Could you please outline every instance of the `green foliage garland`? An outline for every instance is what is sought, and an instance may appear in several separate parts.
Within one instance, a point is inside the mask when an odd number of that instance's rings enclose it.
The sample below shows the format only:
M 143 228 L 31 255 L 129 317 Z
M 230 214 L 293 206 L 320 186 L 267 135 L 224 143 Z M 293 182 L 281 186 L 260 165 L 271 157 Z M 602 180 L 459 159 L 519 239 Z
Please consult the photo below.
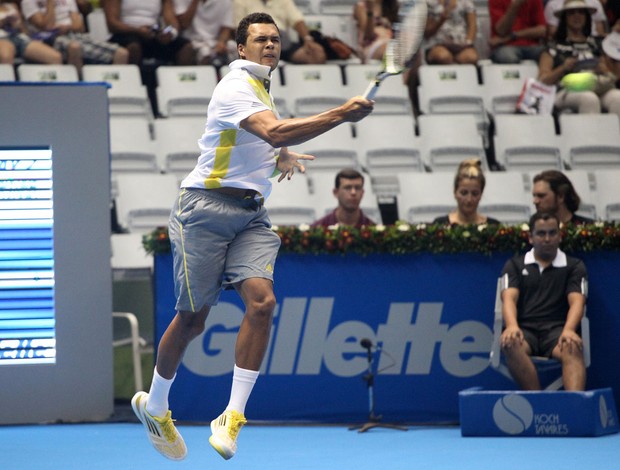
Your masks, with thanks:
M 380 225 L 357 228 L 341 226 L 311 228 L 307 225 L 272 227 L 282 241 L 280 252 L 312 255 L 329 254 L 345 254 L 350 253 L 364 255 L 377 253 L 399 255 L 425 252 L 430 253 L 450 253 L 473 252 L 488 254 L 495 252 L 521 252 L 528 249 L 529 227 L 525 224 L 519 226 L 503 225 L 490 225 L 450 226 L 434 224 L 422 224 L 414 225 L 398 221 L 395 225 L 386 226 Z M 571 224 L 563 228 L 562 233 L 563 238 L 561 248 L 567 252 L 620 251 L 620 225 L 601 222 L 577 226 Z M 143 237 L 143 244 L 146 252 L 154 254 L 171 252 L 167 229 L 162 227 L 157 229 Z

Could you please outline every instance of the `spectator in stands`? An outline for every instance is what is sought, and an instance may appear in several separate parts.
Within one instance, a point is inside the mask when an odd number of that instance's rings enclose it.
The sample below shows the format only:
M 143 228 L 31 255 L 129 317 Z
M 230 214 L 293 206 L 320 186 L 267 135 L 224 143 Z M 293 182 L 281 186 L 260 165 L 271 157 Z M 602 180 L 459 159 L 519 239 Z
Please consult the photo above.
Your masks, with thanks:
M 34 62 L 48 64 L 62 64 L 62 55 L 54 49 L 41 41 L 32 39 L 28 34 L 17 1 L 0 0 L 0 63 L 5 64 L 13 64 L 16 57 Z
M 566 0 L 563 7 L 555 13 L 560 19 L 554 40 L 547 45 L 547 49 L 541 54 L 539 62 L 539 80 L 548 85 L 557 85 L 558 89 L 554 104 L 559 110 L 568 109 L 581 113 L 600 113 L 602 105 L 606 108 L 620 114 L 620 97 L 615 90 L 614 79 L 607 68 L 605 61 L 601 60 L 602 52 L 600 41 L 591 35 L 591 14 L 595 12 L 594 8 L 587 6 L 584 0 Z M 590 89 L 582 90 L 577 90 L 566 87 L 562 79 L 569 74 L 577 72 L 591 72 L 596 74 L 596 81 Z
M 454 180 L 454 196 L 457 203 L 457 209 L 447 215 L 436 218 L 432 223 L 450 225 L 489 224 L 495 224 L 499 225 L 500 221 L 483 215 L 478 212 L 478 206 L 482 197 L 486 181 L 482 169 L 480 159 L 475 158 L 462 161 L 457 170 Z
M 614 76 L 616 80 L 616 88 L 620 89 L 620 32 L 616 32 L 614 31 L 607 35 L 607 37 L 603 40 L 602 45 L 605 56 L 606 65 L 610 71 Z
M 327 58 L 325 50 L 314 38 L 305 22 L 303 15 L 292 0 L 234 0 L 234 21 L 238 22 L 247 15 L 254 12 L 264 12 L 272 16 L 280 29 L 282 44 L 281 60 L 299 64 L 322 64 L 326 62 Z M 291 29 L 295 30 L 300 40 L 293 43 L 287 32 Z
M 472 0 L 426 0 L 429 7 L 429 14 L 425 32 L 426 61 L 430 64 L 471 64 L 476 65 L 479 57 L 474 45 L 477 32 L 477 25 L 476 10 Z
M 60 52 L 67 63 L 75 66 L 80 74 L 83 63 L 118 64 L 126 64 L 128 60 L 128 50 L 113 43 L 93 40 L 85 31 L 85 23 L 75 0 L 22 0 L 21 5 L 24 16 L 31 26 L 32 30 L 47 37 L 47 42 Z
M 568 256 L 558 248 L 561 241 L 560 222 L 554 214 L 538 212 L 531 217 L 529 241 L 533 248 L 524 255 L 514 257 L 505 264 L 502 274 L 508 278 L 501 295 L 503 315 L 505 326 L 500 338 L 500 345 L 512 377 L 523 390 L 541 390 L 539 378 L 530 356 L 553 357 L 561 362 L 564 389 L 568 391 L 581 391 L 585 389 L 586 375 L 582 341 L 579 331 L 586 300 L 581 284 L 587 277 L 586 267 L 581 260 Z
M 489 8 L 491 20 L 491 33 L 490 44 L 492 48 L 491 60 L 496 63 L 518 63 L 523 60 L 532 60 L 537 61 L 543 49 L 541 42 L 544 38 L 546 33 L 546 25 L 542 0 L 489 0 Z
M 549 0 L 545 5 L 544 13 L 547 26 L 547 39 L 551 41 L 554 37 L 559 23 L 559 18 L 554 14 L 564 6 L 564 0 Z M 592 35 L 598 37 L 604 37 L 606 34 L 606 22 L 607 24 L 605 13 L 599 0 L 585 0 L 586 5 L 596 9 L 592 15 Z
M 393 37 L 392 26 L 398 19 L 398 0 L 364 0 L 357 2 L 354 6 L 353 15 L 356 22 L 358 42 L 358 54 L 364 64 L 371 60 L 381 60 L 384 54 L 387 43 Z
M 173 0 L 106 0 L 103 4 L 108 29 L 112 34 L 110 41 L 117 43 L 129 50 L 129 63 L 141 65 L 144 58 L 153 58 L 167 64 L 190 65 L 194 64 L 194 53 L 193 48 L 189 40 L 179 35 L 179 26 L 174 10 Z
M 357 227 L 375 225 L 375 223 L 365 215 L 360 207 L 361 201 L 364 195 L 364 176 L 358 171 L 351 168 L 345 168 L 336 175 L 335 182 L 335 186 L 333 190 L 334 197 L 338 200 L 338 206 L 330 213 L 312 223 L 312 227 L 327 227 L 335 225 L 345 225 Z
M 201 65 L 213 65 L 218 66 L 227 65 L 233 57 L 236 57 L 236 46 L 233 40 L 233 32 L 235 28 L 233 21 L 233 12 L 232 3 L 228 0 L 174 0 L 175 11 L 181 31 L 181 35 L 191 41 L 196 57 L 197 63 Z
M 562 225 L 569 224 L 581 224 L 594 223 L 593 219 L 581 216 L 575 213 L 579 210 L 581 200 L 569 178 L 561 172 L 556 170 L 546 170 L 534 176 L 532 189 L 533 201 L 537 211 L 554 214 L 558 219 Z

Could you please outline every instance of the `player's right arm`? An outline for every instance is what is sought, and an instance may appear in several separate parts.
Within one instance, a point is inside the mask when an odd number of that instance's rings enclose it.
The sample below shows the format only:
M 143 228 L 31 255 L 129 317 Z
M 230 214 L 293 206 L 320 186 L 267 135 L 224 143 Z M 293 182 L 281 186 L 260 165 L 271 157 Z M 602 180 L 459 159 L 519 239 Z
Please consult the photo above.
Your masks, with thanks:
M 275 148 L 285 147 L 300 144 L 320 135 L 345 122 L 356 122 L 362 119 L 373 111 L 374 102 L 358 96 L 348 100 L 345 104 L 316 115 L 300 118 L 294 118 L 279 120 L 272 111 L 268 110 L 258 112 L 249 116 L 240 123 L 241 128 L 259 137 Z

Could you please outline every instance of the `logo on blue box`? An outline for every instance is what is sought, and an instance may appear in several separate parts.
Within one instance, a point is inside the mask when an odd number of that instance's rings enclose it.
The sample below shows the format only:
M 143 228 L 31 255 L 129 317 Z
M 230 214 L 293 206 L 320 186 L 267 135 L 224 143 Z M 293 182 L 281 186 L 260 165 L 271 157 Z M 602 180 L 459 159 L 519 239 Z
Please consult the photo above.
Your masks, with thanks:
M 509 394 L 498 399 L 493 408 L 493 419 L 498 428 L 504 432 L 511 435 L 517 435 L 522 433 L 530 427 L 534 418 L 534 411 L 529 401 L 522 396 L 514 394 Z
M 552 437 L 575 436 L 587 436 L 607 434 L 618 432 L 618 421 L 611 389 L 601 389 L 583 392 L 556 392 L 484 391 L 473 389 L 459 392 L 462 434 L 466 436 L 548 436 Z

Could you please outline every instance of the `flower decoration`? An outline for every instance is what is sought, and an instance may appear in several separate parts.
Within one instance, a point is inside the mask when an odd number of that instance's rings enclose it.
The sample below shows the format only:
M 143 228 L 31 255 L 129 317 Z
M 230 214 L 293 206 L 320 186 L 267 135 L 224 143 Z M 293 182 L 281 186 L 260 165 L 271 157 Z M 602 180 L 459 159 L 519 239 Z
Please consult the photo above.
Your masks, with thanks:
M 529 227 L 525 224 L 516 226 L 506 225 L 451 226 L 436 224 L 423 224 L 413 225 L 403 222 L 388 226 L 380 225 L 357 228 L 346 226 L 310 227 L 306 224 L 298 226 L 283 226 L 271 227 L 281 238 L 281 253 L 291 253 L 311 255 L 332 254 L 345 254 L 349 253 L 367 255 L 375 253 L 399 255 L 425 252 L 440 253 L 478 252 L 485 254 L 496 252 L 523 252 L 529 248 Z M 582 225 L 568 225 L 561 230 L 563 238 L 561 248 L 567 252 L 584 252 L 600 250 L 620 251 L 620 224 L 598 222 L 594 224 Z M 146 252 L 154 254 L 171 252 L 167 228 L 161 227 L 143 237 L 143 244 Z

